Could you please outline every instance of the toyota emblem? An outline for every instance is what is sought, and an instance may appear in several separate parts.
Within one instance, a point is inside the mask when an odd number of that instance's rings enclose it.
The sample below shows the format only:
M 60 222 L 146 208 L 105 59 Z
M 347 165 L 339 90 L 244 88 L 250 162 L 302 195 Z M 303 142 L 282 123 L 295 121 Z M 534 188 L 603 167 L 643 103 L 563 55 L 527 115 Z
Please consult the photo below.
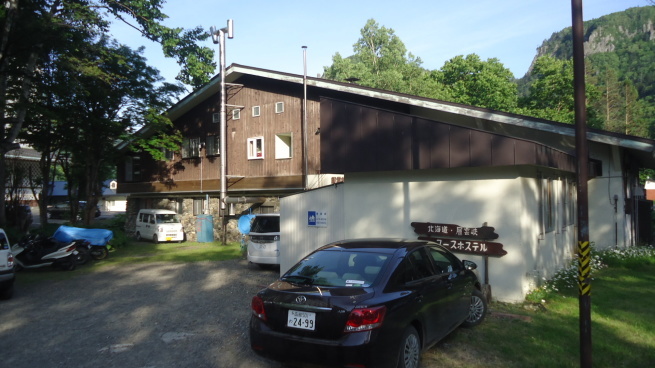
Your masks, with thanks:
M 302 304 L 306 302 L 306 297 L 304 296 L 298 296 L 297 298 L 296 296 L 295 302 L 299 304 Z

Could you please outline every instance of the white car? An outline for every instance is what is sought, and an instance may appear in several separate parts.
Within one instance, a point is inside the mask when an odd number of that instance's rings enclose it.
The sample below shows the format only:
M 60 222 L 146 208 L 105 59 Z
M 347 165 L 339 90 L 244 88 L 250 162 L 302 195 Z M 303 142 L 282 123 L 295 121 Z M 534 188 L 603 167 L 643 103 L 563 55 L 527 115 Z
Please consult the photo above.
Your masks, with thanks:
M 136 229 L 135 236 L 138 241 L 145 239 L 151 240 L 155 243 L 172 241 L 181 242 L 185 240 L 185 235 L 183 226 L 177 213 L 173 211 L 161 209 L 143 209 L 138 212 L 136 223 Z
M 10 299 L 13 295 L 15 276 L 14 258 L 11 249 L 8 238 L 3 229 L 0 229 L 0 299 Z
M 269 214 L 257 214 L 252 221 L 250 231 L 248 235 L 247 252 L 247 258 L 249 262 L 259 265 L 261 267 L 268 267 L 280 264 L 279 256 L 280 234 L 280 217 L 279 213 L 273 213 Z

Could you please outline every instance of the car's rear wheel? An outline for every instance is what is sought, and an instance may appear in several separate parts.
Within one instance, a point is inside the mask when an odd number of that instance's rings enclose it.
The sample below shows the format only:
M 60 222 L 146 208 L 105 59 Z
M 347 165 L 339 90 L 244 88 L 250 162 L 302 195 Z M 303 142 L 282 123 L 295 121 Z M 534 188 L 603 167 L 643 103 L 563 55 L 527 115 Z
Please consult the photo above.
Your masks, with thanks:
M 417 368 L 419 365 L 421 346 L 419 335 L 414 327 L 410 326 L 406 329 L 401 341 L 399 356 L 397 367 L 400 368 Z
M 479 325 L 484 319 L 486 315 L 487 309 L 487 304 L 486 299 L 482 293 L 478 290 L 474 290 L 471 296 L 471 300 L 469 308 L 469 313 L 467 319 L 461 324 L 465 327 L 471 327 Z

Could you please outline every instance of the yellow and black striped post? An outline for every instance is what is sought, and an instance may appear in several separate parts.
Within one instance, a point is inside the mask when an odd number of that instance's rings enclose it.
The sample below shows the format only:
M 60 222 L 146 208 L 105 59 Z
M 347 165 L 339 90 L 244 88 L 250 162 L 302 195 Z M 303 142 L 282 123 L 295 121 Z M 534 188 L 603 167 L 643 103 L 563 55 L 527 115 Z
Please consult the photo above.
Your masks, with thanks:
M 579 296 L 590 296 L 591 294 L 590 273 L 591 275 L 591 249 L 589 241 L 578 241 L 578 278 Z

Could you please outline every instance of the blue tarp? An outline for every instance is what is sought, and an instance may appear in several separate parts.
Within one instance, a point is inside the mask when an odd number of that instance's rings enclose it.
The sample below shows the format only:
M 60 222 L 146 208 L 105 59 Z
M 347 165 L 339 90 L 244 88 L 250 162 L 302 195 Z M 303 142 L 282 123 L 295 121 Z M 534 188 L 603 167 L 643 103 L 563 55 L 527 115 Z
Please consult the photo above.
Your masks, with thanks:
M 249 234 L 251 227 L 252 220 L 255 216 L 256 215 L 249 214 L 247 215 L 243 215 L 239 218 L 238 223 L 238 229 L 242 234 L 247 235 Z
M 92 245 L 105 246 L 113 237 L 113 233 L 111 230 L 101 229 L 92 229 L 72 227 L 61 225 L 55 232 L 53 236 L 57 241 L 64 242 L 70 242 L 74 240 L 83 239 L 89 241 Z

